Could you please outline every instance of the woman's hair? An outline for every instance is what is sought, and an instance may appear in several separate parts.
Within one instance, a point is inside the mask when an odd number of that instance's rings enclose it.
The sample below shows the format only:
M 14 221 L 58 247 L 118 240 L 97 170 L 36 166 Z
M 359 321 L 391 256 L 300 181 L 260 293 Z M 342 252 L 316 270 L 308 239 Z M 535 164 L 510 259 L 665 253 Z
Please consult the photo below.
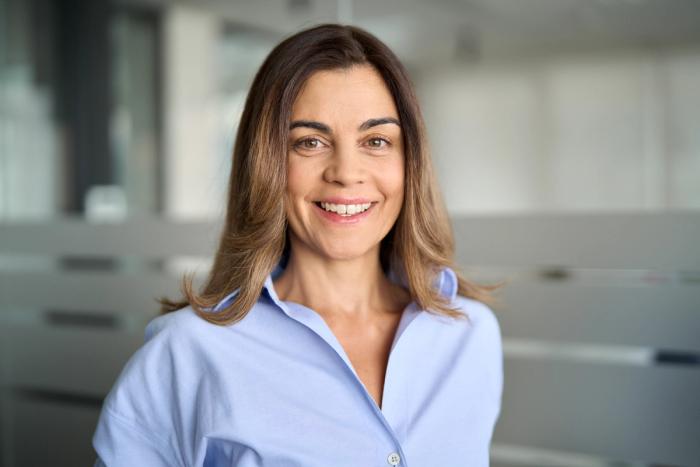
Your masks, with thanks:
M 395 224 L 380 245 L 380 260 L 385 273 L 393 270 L 407 285 L 411 297 L 422 309 L 456 318 L 464 315 L 449 304 L 433 286 L 437 274 L 442 267 L 451 267 L 458 275 L 458 294 L 491 304 L 495 301 L 491 292 L 502 285 L 478 285 L 467 280 L 458 271 L 454 262 L 454 244 L 451 226 L 433 174 L 422 115 L 410 80 L 404 67 L 390 49 L 376 37 L 357 27 L 334 24 L 324 24 L 300 32 L 284 40 L 271 51 L 254 78 L 241 119 L 234 147 L 225 222 L 212 267 L 200 293 L 193 292 L 192 275 L 185 274 L 182 283 L 183 300 L 177 302 L 161 297 L 162 312 L 167 313 L 190 305 L 197 314 L 209 322 L 224 325 L 241 321 L 257 301 L 267 277 L 289 249 L 285 205 L 281 200 L 285 199 L 288 137 L 292 107 L 304 84 L 311 75 L 322 70 L 346 69 L 358 65 L 370 65 L 380 74 L 392 95 L 398 112 L 404 143 L 405 176 L 404 203 Z M 215 313 L 207 312 L 237 288 L 238 293 L 232 301 Z

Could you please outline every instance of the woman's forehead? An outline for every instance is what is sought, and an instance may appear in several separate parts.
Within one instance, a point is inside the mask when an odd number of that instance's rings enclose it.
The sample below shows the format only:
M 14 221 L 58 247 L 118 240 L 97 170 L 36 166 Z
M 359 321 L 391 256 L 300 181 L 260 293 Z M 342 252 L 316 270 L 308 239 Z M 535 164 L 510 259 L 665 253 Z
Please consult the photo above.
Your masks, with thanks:
M 327 121 L 347 122 L 358 125 L 369 119 L 381 117 L 389 117 L 398 118 L 397 110 L 392 96 L 383 79 L 373 67 L 368 65 L 360 65 L 349 68 L 318 71 L 309 77 L 295 101 L 292 110 L 292 119 Z

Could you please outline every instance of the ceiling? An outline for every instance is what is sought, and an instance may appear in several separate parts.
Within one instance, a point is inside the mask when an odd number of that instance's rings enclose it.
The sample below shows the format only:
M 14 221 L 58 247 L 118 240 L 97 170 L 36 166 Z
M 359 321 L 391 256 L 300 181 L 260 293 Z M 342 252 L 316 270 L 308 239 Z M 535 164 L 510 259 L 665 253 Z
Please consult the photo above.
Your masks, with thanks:
M 280 37 L 319 22 L 336 21 L 355 24 L 373 32 L 386 42 L 407 62 L 429 62 L 489 60 L 505 57 L 540 55 L 614 49 L 683 47 L 700 45 L 700 0 L 381 0 L 119 0 L 118 3 L 158 8 L 179 5 L 208 10 L 226 19 L 230 24 L 256 28 Z

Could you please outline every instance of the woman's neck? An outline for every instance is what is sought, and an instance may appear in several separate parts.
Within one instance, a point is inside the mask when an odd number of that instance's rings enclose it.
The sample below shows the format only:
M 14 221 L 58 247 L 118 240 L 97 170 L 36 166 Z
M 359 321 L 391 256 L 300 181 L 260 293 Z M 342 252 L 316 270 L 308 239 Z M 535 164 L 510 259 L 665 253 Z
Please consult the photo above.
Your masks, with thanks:
M 341 260 L 328 259 L 312 252 L 296 249 L 290 255 L 286 268 L 274 282 L 274 287 L 280 299 L 299 303 L 312 309 L 325 316 L 341 319 L 348 318 L 357 321 L 371 320 L 384 313 L 394 313 L 403 309 L 410 300 L 408 293 L 401 287 L 389 281 L 382 270 L 379 258 L 379 247 L 365 255 L 353 259 Z

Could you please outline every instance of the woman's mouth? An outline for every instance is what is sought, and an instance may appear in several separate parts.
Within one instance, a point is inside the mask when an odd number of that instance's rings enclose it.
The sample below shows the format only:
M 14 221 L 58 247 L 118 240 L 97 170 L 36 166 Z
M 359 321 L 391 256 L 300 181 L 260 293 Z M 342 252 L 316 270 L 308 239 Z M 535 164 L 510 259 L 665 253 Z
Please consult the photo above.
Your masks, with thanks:
M 360 204 L 336 204 L 324 202 L 317 202 L 317 205 L 326 211 L 330 212 L 334 212 L 342 216 L 350 216 L 361 213 L 365 211 L 370 208 L 372 204 L 371 202 Z
M 355 204 L 337 204 L 322 202 L 313 202 L 322 217 L 335 223 L 347 224 L 348 223 L 355 223 L 366 217 L 373 209 L 376 202 L 372 202 Z

